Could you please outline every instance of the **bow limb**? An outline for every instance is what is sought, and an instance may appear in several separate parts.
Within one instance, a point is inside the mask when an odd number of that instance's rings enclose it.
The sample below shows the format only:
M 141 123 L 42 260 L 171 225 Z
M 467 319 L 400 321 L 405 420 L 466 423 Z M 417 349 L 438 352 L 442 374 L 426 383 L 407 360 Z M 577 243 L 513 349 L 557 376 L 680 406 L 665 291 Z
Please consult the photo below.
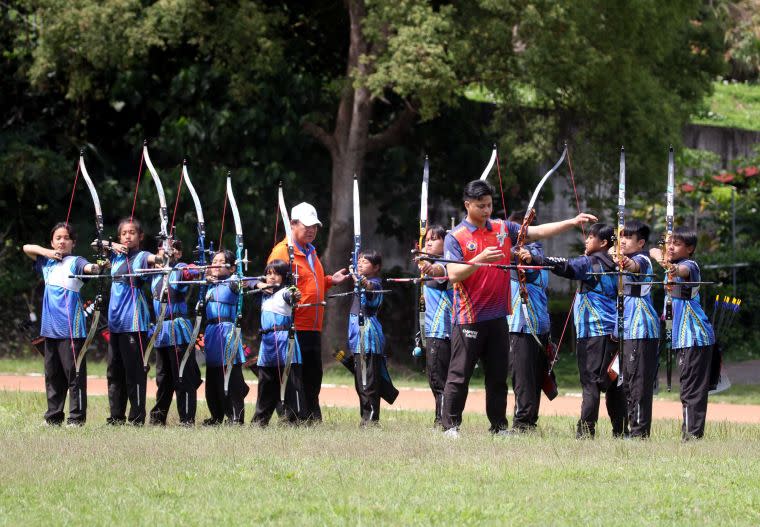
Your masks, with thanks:
M 421 186 L 420 210 L 419 231 L 418 250 L 423 251 L 427 232 L 428 214 L 429 165 L 429 161 L 428 156 L 425 156 L 423 172 L 423 178 Z M 425 326 L 426 310 L 426 306 L 423 286 L 420 284 L 418 311 L 418 321 L 420 356 L 426 345 Z M 420 277 L 424 276 L 424 272 L 420 272 Z
M 191 336 L 180 363 L 178 371 L 178 379 L 180 384 L 182 384 L 184 370 L 191 353 L 194 351 L 196 340 L 198 336 L 202 322 L 205 308 L 205 298 L 207 289 L 205 279 L 206 266 L 205 231 L 205 221 L 199 197 L 191 181 L 187 166 L 187 161 L 183 160 L 182 176 L 186 186 L 192 198 L 195 210 L 197 225 L 197 244 L 198 258 L 196 263 L 204 270 L 201 276 L 202 283 L 199 288 L 198 300 L 196 304 L 196 311 L 195 320 Z
M 105 268 L 105 250 L 103 242 L 104 225 L 103 224 L 103 216 L 100 201 L 94 183 L 90 177 L 85 164 L 83 151 L 80 151 L 79 166 L 82 176 L 90 193 L 93 202 L 95 214 L 96 240 L 96 254 L 97 262 L 101 275 Z M 75 358 L 75 373 L 77 378 L 79 377 L 81 365 L 97 330 L 103 306 L 103 280 L 99 278 L 98 282 L 91 324 L 84 342 Z M 79 400 L 80 408 L 82 408 L 81 392 L 79 395 Z
M 164 266 L 165 275 L 163 281 L 160 294 L 160 309 L 156 318 L 155 329 L 143 353 L 143 364 L 145 372 L 148 373 L 150 355 L 155 345 L 159 333 L 161 333 L 168 306 L 168 290 L 169 274 L 172 270 L 168 260 L 172 253 L 171 235 L 168 231 L 168 212 L 164 190 L 158 174 L 150 158 L 146 141 L 145 140 L 143 148 L 143 157 L 155 185 L 160 205 L 159 211 L 160 221 L 160 234 L 159 232 L 160 245 L 163 249 L 166 262 Z
M 290 221 L 284 197 L 281 181 L 278 190 L 278 206 L 285 230 L 290 272 L 288 278 L 288 285 L 292 287 L 297 285 L 297 270 L 294 264 L 294 248 Z M 295 355 L 295 327 L 294 322 L 295 312 L 294 308 L 291 312 L 291 321 L 288 333 L 288 341 L 286 354 L 282 374 L 280 380 L 280 400 L 284 405 L 287 385 L 291 368 Z M 300 415 L 300 401 L 297 396 L 296 401 L 298 415 Z M 278 358 L 280 350 L 276 350 Z
M 548 180 L 557 170 L 564 161 L 569 151 L 566 143 L 559 159 L 552 167 L 542 178 L 534 190 L 531 197 L 517 237 L 516 249 L 522 249 L 527 239 L 528 229 L 535 218 L 536 211 L 534 207 L 541 189 Z M 527 277 L 524 270 L 518 269 L 517 272 L 522 314 L 528 327 L 530 333 L 539 346 L 543 347 L 535 330 L 529 311 L 529 292 L 527 286 Z
M 497 158 L 497 148 L 495 144 L 493 147 L 491 156 L 487 165 L 479 178 L 481 180 L 486 180 L 491 171 L 492 170 Z
M 242 223 L 232 187 L 231 177 L 228 172 L 226 187 L 227 197 L 233 217 L 235 229 L 236 261 L 236 282 L 238 286 L 238 297 L 236 319 L 232 344 L 231 348 L 225 359 L 226 369 L 224 375 L 224 388 L 225 396 L 229 396 L 229 384 L 235 357 L 238 352 L 238 348 L 241 342 L 241 330 L 243 303 L 243 265 L 245 261 L 247 268 L 247 254 L 244 254 Z

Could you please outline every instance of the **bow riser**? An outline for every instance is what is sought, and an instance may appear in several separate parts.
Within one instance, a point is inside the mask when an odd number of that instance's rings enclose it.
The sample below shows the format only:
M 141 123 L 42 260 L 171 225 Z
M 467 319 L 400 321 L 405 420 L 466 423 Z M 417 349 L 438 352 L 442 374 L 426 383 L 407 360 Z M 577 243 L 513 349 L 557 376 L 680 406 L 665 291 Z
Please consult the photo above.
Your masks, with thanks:
M 617 245 L 616 249 L 618 273 L 617 309 L 618 341 L 618 362 L 620 370 L 619 374 L 622 380 L 623 375 L 624 355 L 624 291 L 622 257 L 622 239 L 625 223 L 625 199 L 626 177 L 626 167 L 625 150 L 621 147 L 619 166 L 618 204 L 617 215 Z
M 361 232 L 359 191 L 358 180 L 354 174 L 353 187 L 353 212 L 354 234 L 354 250 L 352 255 L 353 269 L 357 279 L 354 286 L 354 293 L 359 296 L 360 304 L 358 319 L 359 329 L 359 341 L 358 345 L 359 349 L 361 378 L 363 388 L 366 388 L 367 380 L 367 360 L 365 346 L 365 328 L 364 311 L 366 303 L 366 295 L 364 287 L 361 284 L 361 277 L 358 270 L 359 255 L 361 250 Z

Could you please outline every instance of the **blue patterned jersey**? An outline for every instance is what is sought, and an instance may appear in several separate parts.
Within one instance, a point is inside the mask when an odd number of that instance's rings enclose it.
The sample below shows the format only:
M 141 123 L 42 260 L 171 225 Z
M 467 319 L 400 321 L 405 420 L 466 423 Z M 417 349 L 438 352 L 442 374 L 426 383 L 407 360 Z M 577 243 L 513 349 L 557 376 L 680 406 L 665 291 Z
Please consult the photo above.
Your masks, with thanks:
M 436 281 L 426 281 L 424 286 L 425 314 L 425 336 L 433 338 L 447 339 L 451 336 L 453 291 L 449 286 L 447 281 L 442 282 Z
M 526 322 L 525 312 L 520 294 L 517 270 L 510 271 L 511 277 L 510 285 L 511 289 L 512 314 L 507 316 L 510 332 L 517 333 L 531 333 L 531 326 L 536 335 L 542 335 L 550 332 L 550 320 L 548 310 L 547 288 L 549 283 L 549 272 L 545 270 L 525 270 L 528 296 L 527 310 L 531 325 Z M 540 243 L 532 243 L 525 246 L 534 257 L 543 255 L 543 250 Z
M 381 324 L 377 318 L 377 314 L 381 305 L 383 297 L 382 293 L 371 293 L 371 291 L 367 291 L 364 309 L 364 347 L 365 353 L 382 354 L 384 350 L 385 339 Z M 360 300 L 355 294 L 350 314 L 348 328 L 348 332 L 349 348 L 355 353 L 359 353 L 359 342 L 360 330 L 358 312 L 359 314 Z M 382 289 L 382 280 L 378 277 L 368 279 L 375 289 Z
M 651 299 L 651 285 L 642 284 L 641 282 L 653 282 L 653 276 L 641 276 L 654 273 L 651 261 L 645 252 L 639 252 L 630 256 L 639 266 L 639 274 L 623 274 L 624 288 L 624 340 L 641 339 L 655 339 L 660 337 L 660 321 Z
M 149 307 L 142 287 L 146 279 L 142 277 L 120 277 L 120 275 L 129 274 L 150 268 L 147 260 L 151 253 L 135 250 L 126 254 L 117 254 L 111 257 L 111 270 L 112 282 L 108 316 L 109 330 L 114 333 L 121 333 L 147 331 L 150 325 Z
M 207 364 L 211 366 L 222 366 L 227 358 L 232 352 L 235 356 L 233 363 L 238 364 L 245 361 L 241 338 L 237 345 L 237 349 L 233 349 L 236 315 L 237 317 L 238 287 L 237 282 L 227 282 L 209 286 L 206 297 L 206 318 L 208 322 L 204 334 L 204 346 Z
M 584 338 L 609 335 L 614 334 L 616 322 L 617 277 L 612 275 L 596 276 L 588 273 L 612 272 L 617 269 L 609 255 L 602 251 L 570 259 L 546 257 L 533 260 L 539 265 L 549 265 L 553 266 L 552 272 L 560 276 L 580 281 L 579 289 L 574 302 L 574 319 L 577 338 Z
M 689 267 L 690 275 L 686 280 L 676 277 L 671 291 L 673 318 L 672 348 L 677 349 L 713 345 L 715 340 L 713 328 L 701 305 L 698 285 L 688 286 L 678 286 L 678 282 L 701 282 L 701 274 L 697 262 L 686 259 L 673 263 Z
M 189 341 L 192 334 L 192 326 L 187 318 L 188 310 L 186 302 L 186 295 L 189 288 L 188 284 L 170 284 L 174 281 L 184 280 L 183 271 L 188 265 L 183 263 L 177 263 L 168 275 L 168 301 L 164 320 L 155 344 L 156 347 L 164 347 L 186 345 Z M 160 297 L 167 275 L 163 274 L 155 274 L 151 280 L 151 291 L 153 298 L 153 308 L 156 319 L 160 313 Z
M 288 335 L 293 318 L 291 305 L 292 299 L 290 291 L 286 288 L 281 288 L 271 294 L 264 293 L 261 306 L 261 340 L 257 365 L 264 367 L 276 367 L 283 368 L 289 344 Z M 292 363 L 297 365 L 302 362 L 298 341 L 296 336 L 294 355 Z
M 75 274 L 83 274 L 85 267 L 88 263 L 84 258 L 70 255 L 65 257 L 60 261 L 53 259 L 38 256 L 35 262 L 35 270 L 42 274 L 45 284 L 41 322 L 41 336 L 50 338 L 63 339 L 85 338 L 87 332 L 80 294 L 83 281 L 69 276 Z

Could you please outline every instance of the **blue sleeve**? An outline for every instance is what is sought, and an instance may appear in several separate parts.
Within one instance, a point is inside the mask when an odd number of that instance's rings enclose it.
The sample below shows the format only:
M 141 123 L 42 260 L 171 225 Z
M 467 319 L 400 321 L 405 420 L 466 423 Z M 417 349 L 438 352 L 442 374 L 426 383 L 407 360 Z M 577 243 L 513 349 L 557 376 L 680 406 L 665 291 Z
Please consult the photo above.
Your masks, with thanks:
M 511 243 L 513 246 L 517 244 L 517 240 L 519 233 L 521 225 L 517 223 L 511 221 L 507 221 L 506 223 Z
M 84 274 L 85 268 L 89 263 L 86 259 L 80 256 L 76 258 L 76 260 L 74 264 L 74 273 L 72 274 L 77 274 L 81 275 Z
M 35 260 L 33 265 L 35 272 L 42 274 L 44 268 L 47 263 L 48 259 L 49 258 L 43 257 L 45 256 L 38 255 Z
M 444 242 L 444 254 L 446 259 L 457 260 L 463 260 L 463 253 L 461 247 L 459 243 L 455 237 L 449 233 L 446 236 Z
M 587 278 L 587 273 L 590 268 L 590 259 L 584 255 L 579 257 L 573 258 L 568 260 L 563 258 L 545 257 L 541 258 L 541 265 L 545 265 L 552 266 L 551 271 L 559 276 L 570 279 L 583 280 Z
M 537 243 L 530 243 L 526 247 L 532 256 L 532 261 L 539 261 L 543 256 L 543 252 L 541 244 Z M 544 272 L 540 270 L 526 270 L 525 273 L 528 281 L 533 282 L 538 274 Z
M 684 281 L 697 282 L 701 281 L 701 274 L 698 266 L 695 261 L 691 260 L 685 260 L 679 263 L 689 268 L 689 279 Z
M 650 264 L 648 259 L 644 255 L 640 254 L 635 254 L 631 259 L 638 265 L 640 273 L 647 273 L 647 274 L 651 273 Z

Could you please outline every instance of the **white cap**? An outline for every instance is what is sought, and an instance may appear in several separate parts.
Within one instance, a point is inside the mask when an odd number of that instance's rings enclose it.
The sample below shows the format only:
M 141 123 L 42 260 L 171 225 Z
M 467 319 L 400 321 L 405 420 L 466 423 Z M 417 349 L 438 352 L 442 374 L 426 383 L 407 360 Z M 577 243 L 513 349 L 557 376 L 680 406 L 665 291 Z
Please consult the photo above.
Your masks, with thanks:
M 315 225 L 323 226 L 318 218 L 316 210 L 311 204 L 304 202 L 292 207 L 291 216 L 291 220 L 298 220 L 306 226 L 309 227 Z

